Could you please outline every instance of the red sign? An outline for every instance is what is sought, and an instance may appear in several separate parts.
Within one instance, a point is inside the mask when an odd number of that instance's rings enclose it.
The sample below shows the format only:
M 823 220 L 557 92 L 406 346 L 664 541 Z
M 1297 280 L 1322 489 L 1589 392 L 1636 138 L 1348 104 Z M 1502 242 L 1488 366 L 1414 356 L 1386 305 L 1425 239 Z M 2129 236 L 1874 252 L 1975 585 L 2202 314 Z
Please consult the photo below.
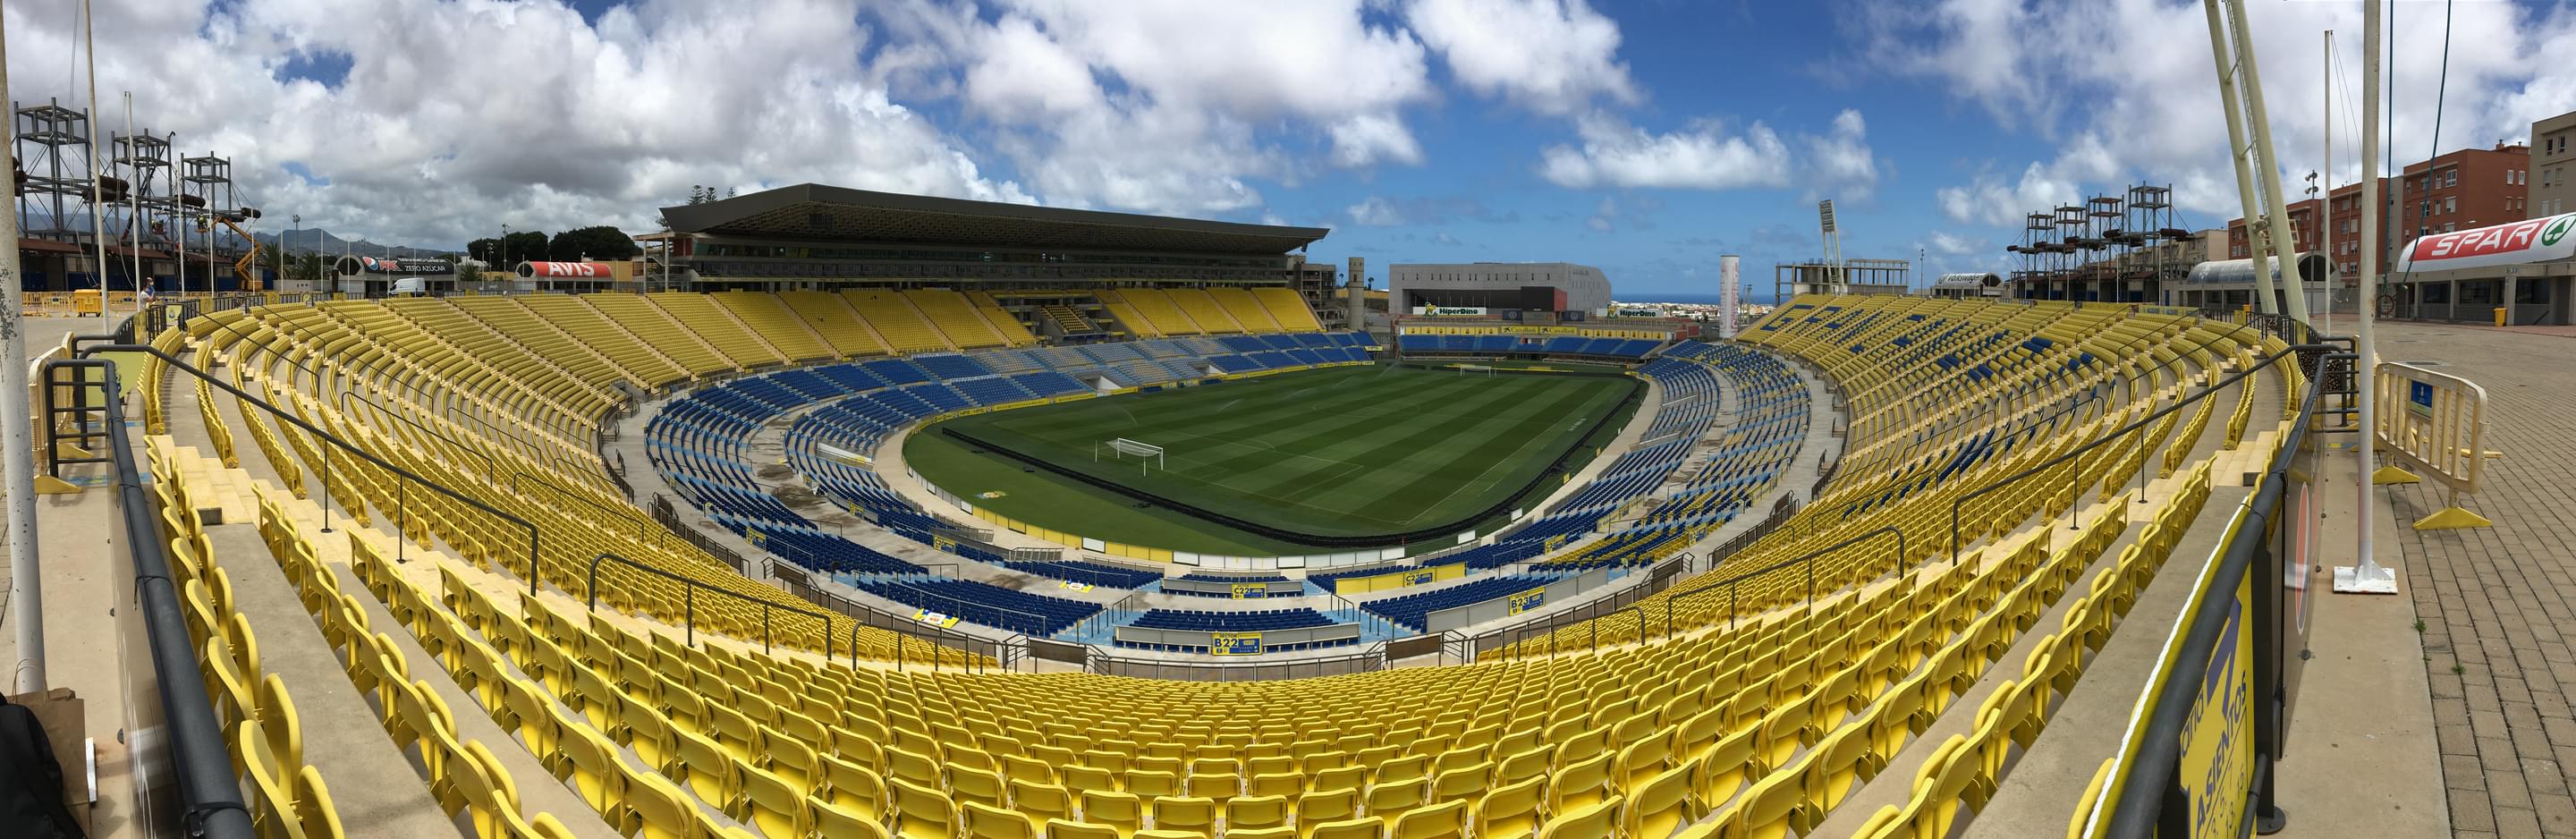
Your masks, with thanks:
M 2576 227 L 2576 214 L 2563 214 L 2490 226 L 2424 236 L 2417 239 L 2407 250 L 2399 270 L 2431 270 L 2516 264 L 2566 259 L 2576 254 L 2576 236 L 2569 235 Z
M 607 278 L 612 276 L 609 265 L 600 263 L 574 262 L 529 262 L 524 264 L 519 274 L 524 277 L 547 278 Z

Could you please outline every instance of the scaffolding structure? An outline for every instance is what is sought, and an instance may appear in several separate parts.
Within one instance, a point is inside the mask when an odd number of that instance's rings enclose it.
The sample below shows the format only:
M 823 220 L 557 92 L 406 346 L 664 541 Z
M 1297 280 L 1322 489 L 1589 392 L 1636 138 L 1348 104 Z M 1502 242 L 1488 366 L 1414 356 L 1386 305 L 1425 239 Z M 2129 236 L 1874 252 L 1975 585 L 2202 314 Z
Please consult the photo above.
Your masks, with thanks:
M 84 245 L 92 240 L 87 219 L 91 213 L 94 168 L 87 113 L 49 100 L 46 104 L 21 106 L 13 102 L 13 166 L 18 184 L 18 210 L 22 237 Z M 109 184 L 97 182 L 102 191 Z
M 2121 302 L 2158 302 L 2161 290 L 2184 279 L 2193 265 L 2208 258 L 2202 237 L 2177 226 L 2170 186 L 2141 183 L 2120 194 L 2101 194 L 2026 215 L 2022 241 L 2005 249 L 2019 257 L 2020 265 L 2011 275 L 2012 296 L 2033 299 Z
M 24 239 L 56 244 L 21 246 L 30 261 L 22 272 L 22 289 L 60 291 L 98 288 L 103 273 L 111 291 L 131 291 L 157 283 L 166 291 L 178 288 L 169 281 L 185 276 L 187 290 L 202 291 L 215 287 L 209 282 L 257 245 L 222 225 L 228 220 L 236 226 L 260 218 L 258 209 L 244 205 L 231 176 L 229 159 L 211 154 L 174 159 L 174 136 L 143 130 L 111 133 L 99 150 L 90 141 L 94 114 L 50 100 L 40 104 L 11 103 L 13 169 L 19 192 L 15 208 Z M 102 237 L 108 256 L 105 266 L 95 265 Z

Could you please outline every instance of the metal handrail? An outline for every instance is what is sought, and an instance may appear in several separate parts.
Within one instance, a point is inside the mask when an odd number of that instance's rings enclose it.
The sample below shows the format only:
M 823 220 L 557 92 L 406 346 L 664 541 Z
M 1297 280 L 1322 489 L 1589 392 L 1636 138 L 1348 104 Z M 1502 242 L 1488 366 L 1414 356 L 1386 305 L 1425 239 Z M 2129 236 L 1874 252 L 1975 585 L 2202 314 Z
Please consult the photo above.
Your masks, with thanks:
M 2144 725 L 2134 742 L 2142 744 L 2136 762 L 2123 761 L 2119 767 L 2118 799 L 2095 819 L 2118 839 L 2143 839 L 2156 834 L 2171 792 L 2165 780 L 2172 777 L 2181 758 L 2181 736 L 2207 674 L 2199 667 L 2183 667 L 2161 684 L 2153 686 L 2152 715 L 2132 725 Z M 2247 499 L 2241 523 L 2230 530 L 2231 535 L 2207 580 L 2211 588 L 2200 592 L 2203 608 L 2183 618 L 2188 621 L 2168 662 L 2199 662 L 2209 660 L 2236 601 L 2219 593 L 2256 572 L 2252 565 L 2265 547 L 2273 518 L 2280 512 L 2292 460 L 2279 454 L 2299 451 L 2305 443 L 2308 422 L 2297 422 L 2282 440 L 2255 493 Z M 2256 736 L 2255 800 L 2246 802 L 2249 814 L 2267 817 L 2277 816 L 2269 795 L 2269 742 L 2277 746 L 2277 731 Z M 2322 376 L 2313 379 L 2299 409 L 2303 415 L 2320 404 L 2326 380 Z M 2249 617 L 2259 632 L 2264 623 L 2259 610 Z M 2261 671 L 2257 665 L 2257 696 L 2264 696 Z M 2337 336 L 2316 336 L 2323 342 L 2351 340 Z M 2258 727 L 2263 715 L 2256 711 Z
M 341 389 L 337 401 L 342 412 L 353 416 L 357 413 L 347 405 L 349 398 L 354 397 L 373 408 L 379 413 L 406 423 L 431 439 L 446 444 L 463 452 L 481 457 L 486 464 L 486 480 L 497 480 L 497 462 L 490 453 L 467 448 L 417 422 L 409 417 L 393 411 L 370 397 L 352 390 Z
M 159 700 L 185 824 L 190 835 L 221 839 L 247 839 L 254 835 L 251 819 L 233 771 L 220 720 L 201 675 L 178 592 L 170 576 L 166 541 L 160 538 L 156 514 L 136 468 L 120 399 L 101 398 L 99 408 L 105 415 L 116 489 L 135 580 L 135 600 L 147 637 Z M 94 368 L 103 371 L 99 384 L 108 395 L 119 392 L 114 363 L 87 357 L 46 361 L 47 381 L 53 369 Z
M 646 541 L 645 533 L 650 523 L 649 518 L 639 511 L 631 510 L 622 511 L 583 495 L 577 491 L 539 475 L 514 468 L 513 473 L 504 488 L 514 495 L 519 494 L 518 480 L 522 477 L 530 478 L 562 494 L 591 505 L 595 508 L 614 516 L 632 520 L 637 526 L 638 531 L 636 537 L 639 542 Z
M 741 600 L 753 601 L 762 607 L 763 652 L 771 652 L 773 642 L 770 617 L 773 610 L 814 617 L 822 622 L 825 642 L 824 657 L 828 662 L 832 657 L 832 635 L 831 616 L 827 613 L 776 604 L 740 593 L 724 589 L 637 562 L 604 550 L 592 559 L 588 567 L 587 610 L 596 613 L 599 590 L 597 583 L 599 566 L 602 561 L 610 561 L 669 580 L 684 584 L 684 637 L 686 645 L 694 647 L 694 592 L 700 587 Z M 853 666 L 857 664 L 855 641 L 852 646 Z
M 1343 672 L 1370 672 L 1387 669 L 1391 664 L 1387 655 L 1385 642 L 1381 641 L 1355 652 L 1324 657 L 1242 661 L 1238 662 L 1205 662 L 1116 655 L 1096 645 L 1085 645 L 1084 671 L 1096 675 L 1115 675 L 1119 665 L 1151 667 L 1160 670 L 1220 674 L 1219 682 L 1237 681 L 1232 674 L 1248 671 L 1289 671 L 1299 668 L 1324 669 L 1331 665 L 1349 663 L 1362 665 Z M 1299 678 L 1291 673 L 1281 678 Z
M 2293 346 L 2274 353 L 2238 372 L 2203 387 L 2199 392 L 2178 400 L 2173 404 L 2154 411 L 2120 428 L 2107 432 L 2068 451 L 2019 472 L 1963 494 L 1952 501 L 1950 521 L 1950 553 L 1954 562 L 1961 553 L 1959 518 L 1961 508 L 1968 501 L 2014 483 L 2071 459 L 2079 458 L 2090 450 L 2134 431 L 2142 431 L 2144 426 L 2197 401 L 2212 397 L 2224 387 L 2272 367 L 2285 357 L 2292 357 L 2304 350 L 2319 351 L 2337 349 L 2331 344 Z M 2329 337 L 2325 340 L 2350 340 Z
M 254 395 L 149 344 L 101 344 L 83 347 L 93 341 L 107 340 L 109 336 L 73 336 L 69 341 L 82 360 L 104 352 L 125 352 L 145 354 L 160 360 L 172 368 L 185 372 L 334 446 L 347 450 L 371 464 L 405 478 L 418 482 L 439 493 L 526 529 L 529 536 L 529 589 L 532 594 L 541 593 L 541 535 L 536 525 L 524 518 L 497 508 L 388 461 Z M 329 510 L 331 489 L 327 478 L 323 483 L 325 511 Z
M 1811 609 L 1815 600 L 1813 560 L 1883 534 L 1892 534 L 1896 537 L 1898 550 L 1896 573 L 1903 574 L 1910 555 L 1906 535 L 1899 526 L 1889 525 L 1861 533 L 1824 548 L 1791 559 L 1779 561 L 1675 594 L 1666 601 L 1666 638 L 1674 633 L 1673 616 L 1685 598 L 1724 587 L 1733 599 L 1740 582 L 1804 563 L 1807 571 L 1808 604 Z M 1729 623 L 1730 629 L 1736 617 L 1736 609 L 1730 607 Z

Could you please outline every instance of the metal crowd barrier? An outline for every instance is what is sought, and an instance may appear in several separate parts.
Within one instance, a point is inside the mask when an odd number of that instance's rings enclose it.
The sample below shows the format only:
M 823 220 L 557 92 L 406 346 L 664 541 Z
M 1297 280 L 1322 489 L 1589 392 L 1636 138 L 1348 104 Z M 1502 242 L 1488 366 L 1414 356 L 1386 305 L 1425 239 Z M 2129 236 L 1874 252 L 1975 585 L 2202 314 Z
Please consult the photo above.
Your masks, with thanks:
M 2380 467 L 2372 477 L 2376 484 L 2413 483 L 2428 475 L 2448 490 L 2446 507 L 2412 524 L 2415 530 L 2486 527 L 2491 521 L 2458 505 L 2460 496 L 2477 492 L 2484 459 L 2498 455 L 2483 449 L 2485 390 L 2467 379 L 2405 363 L 2381 362 L 2374 373 L 2375 408 L 2373 436 L 2376 447 L 2397 464 Z

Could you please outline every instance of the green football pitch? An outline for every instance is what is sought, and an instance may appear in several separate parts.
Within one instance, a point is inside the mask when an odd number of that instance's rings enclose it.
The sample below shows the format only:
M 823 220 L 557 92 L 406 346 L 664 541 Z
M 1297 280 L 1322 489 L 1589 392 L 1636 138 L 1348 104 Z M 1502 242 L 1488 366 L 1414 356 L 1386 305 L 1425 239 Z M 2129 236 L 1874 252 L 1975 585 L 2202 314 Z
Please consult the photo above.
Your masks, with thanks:
M 1477 514 L 1519 494 L 1561 458 L 1579 465 L 1616 433 L 1633 407 L 1625 400 L 1641 383 L 1623 376 L 1485 374 L 1360 365 L 1017 409 L 955 419 L 912 433 L 904 448 L 908 464 L 935 485 L 1007 517 L 1103 540 L 1206 553 L 1316 553 L 1334 551 L 1260 534 L 1029 466 L 997 449 L 1289 535 L 1370 538 L 1452 526 L 1463 530 Z M 1121 438 L 1163 448 L 1161 464 L 1111 454 L 1106 442 Z

